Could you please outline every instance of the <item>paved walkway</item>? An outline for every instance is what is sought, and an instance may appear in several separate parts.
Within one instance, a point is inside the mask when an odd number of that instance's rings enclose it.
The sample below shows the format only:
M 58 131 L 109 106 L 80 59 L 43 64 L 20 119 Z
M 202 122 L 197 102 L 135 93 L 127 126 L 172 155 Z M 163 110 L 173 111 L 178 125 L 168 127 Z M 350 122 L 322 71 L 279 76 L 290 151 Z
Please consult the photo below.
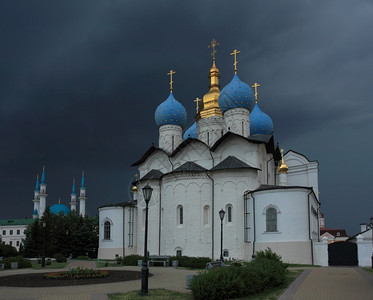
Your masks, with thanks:
M 335 300 L 373 299 L 373 276 L 358 268 L 350 267 L 322 267 L 320 268 L 311 268 L 304 271 L 280 297 L 279 300 Z M 103 300 L 107 299 L 107 294 L 112 293 L 122 293 L 141 289 L 141 280 L 136 280 L 124 282 L 80 286 L 58 287 L 34 288 L 22 288 L 0 287 L 0 300 L 66 300 Z M 149 289 L 158 288 L 187 292 L 185 288 L 185 283 L 186 275 L 195 274 L 195 271 L 180 269 L 157 267 L 151 267 L 150 272 L 154 275 L 149 278 Z M 0 276 L 4 276 L 25 273 L 38 273 L 45 272 L 45 270 L 19 269 L 21 270 L 8 270 L 0 272 Z M 96 267 L 88 262 L 74 262 L 68 267 Z M 133 270 L 140 271 L 141 267 L 117 267 L 115 268 L 103 268 L 103 269 L 126 270 Z M 47 270 L 50 271 L 59 271 L 57 270 Z
M 373 276 L 359 268 L 349 267 L 320 267 L 306 270 L 300 275 L 278 300 L 345 300 L 357 300 L 373 299 Z
M 112 283 L 101 284 L 60 287 L 30 288 L 24 288 L 4 287 L 0 286 L 0 300 L 11 300 L 15 299 L 22 300 L 103 300 L 107 299 L 107 294 L 112 293 L 123 293 L 141 289 L 141 279 L 131 281 Z M 171 267 L 151 267 L 149 272 L 153 274 L 149 279 L 149 289 L 160 288 L 185 292 L 189 291 L 185 289 L 186 275 L 196 274 L 196 271 L 186 270 L 180 268 L 176 269 Z M 0 272 L 0 276 L 12 275 L 26 273 L 42 273 L 46 270 L 18 269 L 20 270 L 8 270 Z M 103 268 L 101 269 L 124 270 L 131 270 L 140 271 L 141 267 L 132 267 L 127 267 Z M 61 269 L 57 270 L 47 269 L 51 272 L 56 271 L 61 271 Z M 74 266 L 82 266 L 82 263 L 72 265 Z

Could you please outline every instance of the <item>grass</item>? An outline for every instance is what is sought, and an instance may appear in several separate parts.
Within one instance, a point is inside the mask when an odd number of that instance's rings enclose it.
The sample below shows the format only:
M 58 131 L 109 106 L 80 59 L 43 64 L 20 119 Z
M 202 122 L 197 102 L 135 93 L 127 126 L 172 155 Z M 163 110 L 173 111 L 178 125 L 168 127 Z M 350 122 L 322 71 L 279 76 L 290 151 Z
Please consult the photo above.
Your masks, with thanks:
M 363 270 L 367 272 L 372 274 L 373 276 L 373 269 L 371 268 L 363 268 Z
M 240 298 L 236 298 L 236 300 L 274 300 L 278 298 L 286 289 L 304 270 L 289 270 L 287 273 L 286 280 L 284 284 L 272 290 L 263 292 L 263 293 L 247 297 Z M 162 289 L 149 289 L 149 295 L 146 299 L 165 300 L 192 300 L 193 298 L 192 293 L 185 293 L 173 291 Z M 134 291 L 129 293 L 119 294 L 109 294 L 108 296 L 109 300 L 128 300 L 132 299 L 137 300 L 144 299 L 140 295 L 140 291 Z
M 69 263 L 65 262 L 51 262 L 51 264 L 49 265 L 46 264 L 45 267 L 45 269 L 51 269 L 64 268 Z M 38 264 L 32 264 L 32 269 L 42 269 L 41 264 L 40 264 L 36 263 Z
M 149 295 L 145 298 L 149 299 L 164 300 L 192 300 L 193 298 L 191 293 L 185 293 L 174 291 L 167 290 L 163 289 L 149 289 Z M 140 295 L 140 291 L 134 291 L 129 293 L 121 294 L 109 294 L 108 296 L 109 300 L 140 300 L 144 299 L 144 297 Z
M 318 265 L 300 264 L 288 264 L 289 269 L 290 268 L 297 267 L 322 267 Z
M 121 264 L 119 264 L 115 262 L 96 262 L 96 266 L 99 268 L 106 267 L 123 267 L 123 265 Z

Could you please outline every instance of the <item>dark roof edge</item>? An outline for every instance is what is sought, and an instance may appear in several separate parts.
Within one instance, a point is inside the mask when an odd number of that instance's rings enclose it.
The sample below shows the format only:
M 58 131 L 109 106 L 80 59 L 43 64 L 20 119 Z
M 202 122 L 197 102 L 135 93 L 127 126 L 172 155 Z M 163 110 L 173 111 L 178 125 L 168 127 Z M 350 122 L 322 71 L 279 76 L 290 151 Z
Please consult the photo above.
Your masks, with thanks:
M 289 149 L 284 155 L 285 158 L 286 154 L 288 154 L 290 151 L 295 153 L 301 156 L 302 156 L 307 159 L 307 161 L 311 163 L 311 162 L 315 162 L 319 164 L 318 160 L 309 160 L 307 156 L 303 154 L 293 150 Z
M 156 148 L 153 144 L 145 153 L 140 159 L 132 164 L 130 165 L 133 166 L 137 166 L 144 162 L 154 151 L 159 150 L 163 152 L 168 156 L 168 154 L 162 149 L 157 147 Z

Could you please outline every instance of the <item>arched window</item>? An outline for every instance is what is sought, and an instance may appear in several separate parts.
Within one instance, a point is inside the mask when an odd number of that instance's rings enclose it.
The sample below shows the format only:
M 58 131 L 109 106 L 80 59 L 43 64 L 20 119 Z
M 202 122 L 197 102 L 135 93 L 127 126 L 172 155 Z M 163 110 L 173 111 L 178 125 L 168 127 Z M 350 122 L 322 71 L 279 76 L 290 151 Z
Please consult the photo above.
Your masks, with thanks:
M 205 207 L 204 205 L 203 218 L 203 223 L 204 225 L 208 225 L 209 223 L 209 207 L 207 204 Z
M 277 212 L 275 208 L 271 207 L 267 209 L 266 214 L 266 231 L 269 232 L 276 232 L 277 230 Z
M 226 221 L 227 223 L 231 223 L 232 221 L 232 205 L 227 205 L 226 210 Z
M 181 205 L 180 204 L 177 208 L 177 225 L 183 225 L 183 206 Z
M 111 236 L 111 223 L 109 221 L 105 221 L 104 226 L 104 239 L 106 240 L 110 240 Z
M 223 257 L 229 257 L 229 251 L 228 250 L 224 250 L 223 253 Z
M 182 250 L 177 250 L 176 252 L 176 256 L 182 256 Z
M 173 152 L 174 148 L 174 135 L 172 135 L 172 149 L 171 149 Z
M 207 131 L 207 145 L 209 145 L 210 135 L 209 131 L 208 133 Z
M 242 121 L 242 136 L 244 136 L 244 121 Z

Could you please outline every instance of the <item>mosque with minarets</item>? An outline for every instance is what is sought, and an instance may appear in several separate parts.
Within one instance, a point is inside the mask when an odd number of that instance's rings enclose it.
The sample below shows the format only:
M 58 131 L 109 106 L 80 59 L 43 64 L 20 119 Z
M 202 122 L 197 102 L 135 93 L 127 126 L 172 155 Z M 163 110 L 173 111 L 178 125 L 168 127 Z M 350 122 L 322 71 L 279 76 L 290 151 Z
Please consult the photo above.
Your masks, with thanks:
M 51 213 L 56 214 L 62 213 L 66 215 L 71 211 L 77 211 L 77 205 L 79 204 L 79 214 L 85 217 L 86 213 L 86 199 L 87 201 L 86 192 L 85 181 L 84 170 L 82 173 L 79 197 L 78 196 L 79 203 L 77 201 L 75 178 L 73 179 L 70 205 L 70 209 L 66 204 L 61 203 L 60 199 L 54 204 L 49 207 Z M 45 173 L 45 168 L 43 167 L 42 175 L 39 183 L 39 176 L 37 175 L 33 201 L 34 205 L 33 216 L 34 219 L 42 217 L 47 206 L 47 187 Z
M 209 71 L 209 90 L 201 99 L 195 98 L 196 112 L 192 125 L 187 128 L 187 114 L 182 102 L 176 99 L 173 86 L 175 72 L 170 70 L 170 94 L 155 110 L 155 123 L 159 130 L 159 146 L 153 145 L 131 165 L 138 169 L 137 179 L 133 181 L 131 198 L 123 202 L 99 207 L 99 245 L 98 258 L 107 259 L 134 254 L 143 254 L 146 207 L 142 190 L 148 184 L 153 190 L 149 204 L 148 251 L 150 255 L 181 255 L 219 259 L 221 252 L 221 232 L 223 236 L 223 255 L 225 259 L 236 259 L 251 260 L 257 251 L 270 248 L 281 256 L 285 262 L 309 264 L 314 264 L 317 259 L 316 246 L 319 242 L 319 211 L 318 162 L 309 160 L 305 155 L 292 150 L 284 151 L 275 144 L 273 120 L 261 109 L 266 105 L 258 97 L 260 84 L 254 82 L 247 84 L 250 79 L 245 74 L 238 76 L 238 55 L 240 51 L 234 50 L 231 54 L 234 67 L 231 81 L 220 90 L 220 73 L 216 59 L 217 43 L 214 39 L 209 47 L 212 51 L 212 65 Z M 222 220 L 218 213 L 222 211 L 226 212 Z

